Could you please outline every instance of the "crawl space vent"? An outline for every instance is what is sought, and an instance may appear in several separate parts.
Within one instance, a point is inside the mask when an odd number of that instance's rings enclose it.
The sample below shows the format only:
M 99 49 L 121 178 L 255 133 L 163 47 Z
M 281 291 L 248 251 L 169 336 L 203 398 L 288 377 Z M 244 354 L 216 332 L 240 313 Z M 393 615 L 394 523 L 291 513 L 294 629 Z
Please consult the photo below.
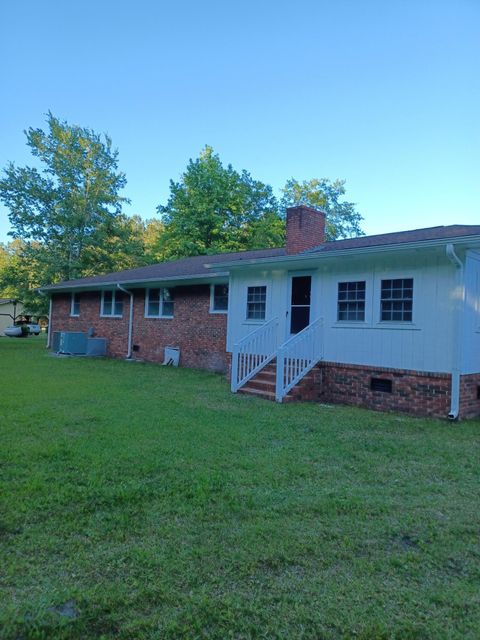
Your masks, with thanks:
M 371 390 L 383 392 L 388 393 L 392 393 L 392 381 L 387 379 L 377 378 L 372 377 L 370 386 Z

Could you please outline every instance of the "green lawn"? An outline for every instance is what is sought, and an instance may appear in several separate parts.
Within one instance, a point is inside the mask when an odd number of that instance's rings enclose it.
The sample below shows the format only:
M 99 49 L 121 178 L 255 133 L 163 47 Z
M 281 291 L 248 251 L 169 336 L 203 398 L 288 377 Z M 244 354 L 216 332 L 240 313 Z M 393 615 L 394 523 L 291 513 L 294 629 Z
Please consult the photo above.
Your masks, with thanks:
M 435 639 L 480 637 L 480 422 L 454 424 L 338 407 L 303 404 L 282 406 L 229 393 L 225 379 L 207 373 L 120 361 L 52 357 L 45 351 L 43 338 L 0 339 L 0 638 L 196 638 Z

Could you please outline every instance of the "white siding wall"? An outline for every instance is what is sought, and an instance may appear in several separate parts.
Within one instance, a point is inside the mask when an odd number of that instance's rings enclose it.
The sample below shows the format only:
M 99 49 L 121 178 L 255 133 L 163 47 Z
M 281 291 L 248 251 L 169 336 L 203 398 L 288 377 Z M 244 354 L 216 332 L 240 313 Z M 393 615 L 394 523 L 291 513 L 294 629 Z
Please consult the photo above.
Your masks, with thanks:
M 344 258 L 320 262 L 316 270 L 293 272 L 282 270 L 232 273 L 230 283 L 231 288 L 227 348 L 230 352 L 235 342 L 258 326 L 245 320 L 247 287 L 259 284 L 267 285 L 267 320 L 277 315 L 280 320 L 279 343 L 288 338 L 288 319 L 289 275 L 312 274 L 312 305 L 311 320 L 324 317 L 325 361 L 437 372 L 451 371 L 453 332 L 453 291 L 455 283 L 455 269 L 442 252 L 427 254 L 421 252 L 396 257 L 388 256 L 353 260 Z M 382 279 L 414 278 L 413 323 L 394 323 L 380 322 L 380 288 Z M 337 296 L 338 282 L 366 280 L 366 312 L 365 323 L 337 322 Z M 478 346 L 480 349 L 480 333 L 478 333 Z
M 476 373 L 480 372 L 480 254 L 470 250 L 467 254 L 465 262 L 465 297 L 464 320 L 462 339 L 463 346 L 462 350 L 463 358 L 462 373 Z

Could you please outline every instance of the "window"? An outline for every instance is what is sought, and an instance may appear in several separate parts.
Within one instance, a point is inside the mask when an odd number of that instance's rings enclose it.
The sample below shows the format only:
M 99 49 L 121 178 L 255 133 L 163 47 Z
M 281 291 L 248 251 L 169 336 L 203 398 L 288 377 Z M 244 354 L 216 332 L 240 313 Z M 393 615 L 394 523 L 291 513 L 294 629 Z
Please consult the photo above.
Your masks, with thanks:
M 266 286 L 254 286 L 252 287 L 248 287 L 247 292 L 247 311 L 246 316 L 248 320 L 264 320 L 266 313 Z
M 153 288 L 147 290 L 146 303 L 146 317 L 158 318 L 159 317 L 173 317 L 174 313 L 174 308 L 173 293 L 171 289 L 165 288 Z
M 70 315 L 73 316 L 79 316 L 80 314 L 80 306 L 79 295 L 76 293 L 72 293 L 71 296 L 71 306 Z
M 413 278 L 395 279 L 382 280 L 381 285 L 381 321 L 398 322 L 412 322 L 413 292 Z
M 101 314 L 102 316 L 121 317 L 123 313 L 123 294 L 118 291 L 102 291 L 102 297 Z
M 365 321 L 365 295 L 366 285 L 365 281 L 357 281 L 353 282 L 338 282 L 337 321 Z
M 228 284 L 216 284 L 211 286 L 211 290 L 210 313 L 226 313 L 228 309 Z

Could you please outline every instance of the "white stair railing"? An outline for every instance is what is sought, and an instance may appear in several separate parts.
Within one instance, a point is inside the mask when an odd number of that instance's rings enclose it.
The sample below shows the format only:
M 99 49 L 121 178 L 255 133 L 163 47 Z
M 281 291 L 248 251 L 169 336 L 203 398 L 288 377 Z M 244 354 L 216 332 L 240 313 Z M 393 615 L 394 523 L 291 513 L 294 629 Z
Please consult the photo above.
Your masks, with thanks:
M 276 353 L 278 337 L 278 327 L 279 321 L 277 317 L 272 319 L 247 335 L 234 345 L 232 356 L 231 389 L 234 393 L 254 376 L 275 357 Z
M 319 318 L 281 345 L 277 352 L 276 389 L 276 401 L 280 402 L 288 393 L 323 357 L 323 318 Z

